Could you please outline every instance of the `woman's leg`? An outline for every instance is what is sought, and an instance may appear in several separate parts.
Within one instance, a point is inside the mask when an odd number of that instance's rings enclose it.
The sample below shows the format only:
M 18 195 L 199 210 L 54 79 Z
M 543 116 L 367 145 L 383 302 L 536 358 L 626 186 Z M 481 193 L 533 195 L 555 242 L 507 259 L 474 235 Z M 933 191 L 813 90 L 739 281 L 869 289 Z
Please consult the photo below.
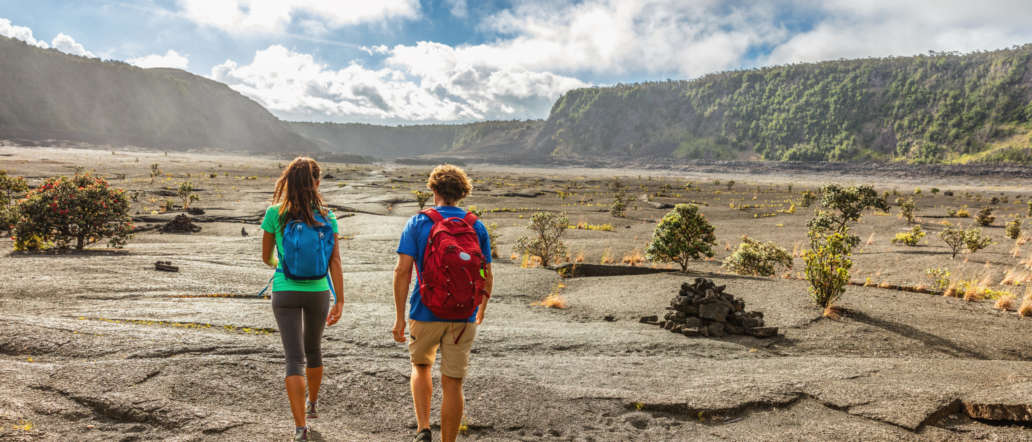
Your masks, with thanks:
M 289 293 L 274 292 L 272 296 L 272 306 L 284 349 L 286 364 L 285 386 L 296 427 L 306 426 L 304 397 L 305 391 L 305 382 L 303 376 L 304 361 L 302 323 L 302 308 L 295 294 Z
M 321 341 L 329 309 L 329 291 L 309 294 L 303 308 L 304 326 L 304 350 L 306 362 L 306 367 L 309 401 L 316 402 L 321 384 L 323 371 L 323 366 L 321 356 Z

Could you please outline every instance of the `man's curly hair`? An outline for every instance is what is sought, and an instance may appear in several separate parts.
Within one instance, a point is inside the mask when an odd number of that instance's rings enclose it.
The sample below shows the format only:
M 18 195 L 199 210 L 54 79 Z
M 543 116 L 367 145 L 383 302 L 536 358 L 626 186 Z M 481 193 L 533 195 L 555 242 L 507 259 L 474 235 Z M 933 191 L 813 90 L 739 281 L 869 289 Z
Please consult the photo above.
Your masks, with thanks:
M 427 187 L 443 199 L 446 204 L 453 205 L 469 195 L 472 190 L 472 185 L 465 171 L 456 166 L 448 164 L 443 164 L 436 167 L 430 174 L 427 183 Z

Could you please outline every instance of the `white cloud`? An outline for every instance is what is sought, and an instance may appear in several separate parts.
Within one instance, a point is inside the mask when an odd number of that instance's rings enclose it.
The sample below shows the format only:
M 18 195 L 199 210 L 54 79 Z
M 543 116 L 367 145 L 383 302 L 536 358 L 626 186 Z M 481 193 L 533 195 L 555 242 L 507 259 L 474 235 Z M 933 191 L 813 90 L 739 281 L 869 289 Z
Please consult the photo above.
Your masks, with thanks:
M 96 56 L 93 53 L 85 49 L 83 45 L 79 43 L 71 37 L 63 33 L 59 33 L 51 42 L 52 47 L 58 50 L 69 54 L 86 57 L 94 58 Z
M 1032 41 L 1032 29 L 1028 25 L 1027 17 L 1032 16 L 1032 3 L 1025 1 L 1002 0 L 993 2 L 976 2 L 949 0 L 903 2 L 883 0 L 855 1 L 836 0 L 810 4 L 821 18 L 812 30 L 794 35 L 777 45 L 763 63 L 782 63 L 815 61 L 828 59 L 920 54 L 930 50 L 967 52 L 976 50 L 997 49 Z
M 360 46 L 359 49 L 366 53 L 370 55 L 379 54 L 385 54 L 389 52 L 389 48 L 385 45 L 381 45 L 367 46 Z
M 49 45 L 44 41 L 38 40 L 34 38 L 32 30 L 28 27 L 13 25 L 8 19 L 0 18 L 0 35 L 11 38 L 21 40 L 29 44 L 43 48 L 49 48 Z
M 152 68 L 161 67 L 183 69 L 187 69 L 189 60 L 186 55 L 182 55 L 175 51 L 170 49 L 164 55 L 158 54 L 152 54 L 141 57 L 128 59 L 127 62 L 142 68 Z
M 445 3 L 449 8 L 450 13 L 455 16 L 461 18 L 466 18 L 468 15 L 468 7 L 467 0 L 445 0 Z
M 284 33 L 294 22 L 306 33 L 321 33 L 344 26 L 393 19 L 412 19 L 419 16 L 419 0 L 225 0 L 177 0 L 182 16 L 201 25 L 210 26 L 231 33 Z
M 473 120 L 538 118 L 544 115 L 557 97 L 570 88 L 586 86 L 582 81 L 545 72 L 534 72 L 519 68 L 505 68 L 455 63 L 454 48 L 433 43 L 421 43 L 416 49 L 427 57 L 442 60 L 431 69 L 415 69 L 405 64 L 390 64 L 380 69 L 369 69 L 354 63 L 341 69 L 332 69 L 314 59 L 311 55 L 295 52 L 277 44 L 256 52 L 253 60 L 244 66 L 230 60 L 213 68 L 212 77 L 255 99 L 272 111 L 287 118 L 330 119 L 341 121 L 363 121 L 388 123 L 409 122 L 469 121 Z

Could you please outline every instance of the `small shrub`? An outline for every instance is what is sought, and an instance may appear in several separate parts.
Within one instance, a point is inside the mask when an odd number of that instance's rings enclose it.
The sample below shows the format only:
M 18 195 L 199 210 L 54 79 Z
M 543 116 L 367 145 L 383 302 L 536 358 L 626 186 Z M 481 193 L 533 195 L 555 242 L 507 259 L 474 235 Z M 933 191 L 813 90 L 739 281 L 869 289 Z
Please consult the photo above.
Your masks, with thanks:
M 150 172 L 151 184 L 153 184 L 156 177 L 161 176 L 162 172 L 158 163 L 154 163 L 150 165 Z
M 734 252 L 723 261 L 723 267 L 728 269 L 738 274 L 748 275 L 771 276 L 775 274 L 777 266 L 782 266 L 788 269 L 792 269 L 792 256 L 784 249 L 771 242 L 760 242 L 745 236 Z
M 932 187 L 930 190 L 932 194 L 938 194 L 940 191 L 940 189 L 936 187 Z
M 70 177 L 50 178 L 18 203 L 19 219 L 15 229 L 15 249 L 20 250 L 39 250 L 51 244 L 63 250 L 73 244 L 77 250 L 105 238 L 109 238 L 109 246 L 122 248 L 131 236 L 131 228 L 128 200 L 123 190 L 110 188 L 104 179 L 87 174 Z
M 730 180 L 726 182 L 726 187 L 728 191 L 732 190 L 733 186 L 735 185 L 735 181 L 734 180 Z
M 519 252 L 540 258 L 542 265 L 547 266 L 557 258 L 566 255 L 566 247 L 562 240 L 562 235 L 568 226 L 569 221 L 566 215 L 549 212 L 537 212 L 532 215 L 530 223 L 527 228 L 532 232 L 532 236 L 525 236 L 518 239 L 514 249 Z
M 900 198 L 896 200 L 900 208 L 900 216 L 907 220 L 908 224 L 914 224 L 914 211 L 916 206 L 914 200 L 911 198 L 905 199 Z
M 966 206 L 958 209 L 948 208 L 947 211 L 948 216 L 953 217 L 967 218 L 971 216 Z
M 817 198 L 816 194 L 812 191 L 806 191 L 802 192 L 802 198 L 800 202 L 800 206 L 805 207 L 809 207 L 815 202 Z
M 816 305 L 824 308 L 827 312 L 835 301 L 840 298 L 849 282 L 852 263 L 850 256 L 852 247 L 848 239 L 848 233 L 836 233 L 811 238 L 811 250 L 807 251 L 804 258 L 805 262 L 806 279 L 810 284 L 810 295 Z
M 419 190 L 414 190 L 412 192 L 416 199 L 419 207 L 419 210 L 423 210 L 426 204 L 430 199 L 433 195 L 431 192 Z
M 950 272 L 944 268 L 929 268 L 924 272 L 931 282 L 931 286 L 936 290 L 945 292 L 951 285 Z
M 183 209 L 189 209 L 191 202 L 199 200 L 199 196 L 194 192 L 194 188 L 191 182 L 187 181 L 180 184 L 177 191 L 177 195 L 183 200 Z
M 19 216 L 18 211 L 12 204 L 15 200 L 16 196 L 28 191 L 27 183 L 23 177 L 17 177 L 9 176 L 6 171 L 0 169 L 0 231 L 10 231 L 18 220 Z
M 902 244 L 908 246 L 917 246 L 926 235 L 926 234 L 919 225 L 914 225 L 910 232 L 901 232 L 896 234 L 892 241 L 893 244 Z
M 965 231 L 964 240 L 964 244 L 970 253 L 974 253 L 987 247 L 993 243 L 990 237 L 984 235 L 981 229 L 978 229 L 973 227 Z
M 1027 217 L 1032 217 L 1032 199 L 1030 199 L 1027 203 Z
M 675 208 L 666 214 L 654 230 L 653 236 L 645 251 L 648 259 L 654 262 L 674 262 L 680 265 L 682 271 L 686 271 L 689 260 L 698 259 L 702 256 L 713 257 L 712 248 L 716 243 L 713 227 L 698 210 L 698 206 L 691 204 L 678 204 Z
M 1008 238 L 1013 239 L 1017 239 L 1021 234 L 1021 219 L 1015 219 L 1006 224 L 1005 232 Z
M 978 225 L 983 226 L 990 226 L 994 222 L 995 218 L 992 214 L 993 209 L 987 206 L 977 212 L 975 220 Z
M 955 259 L 956 254 L 962 249 L 965 243 L 965 231 L 957 227 L 949 225 L 939 233 L 939 238 L 951 249 L 951 259 Z

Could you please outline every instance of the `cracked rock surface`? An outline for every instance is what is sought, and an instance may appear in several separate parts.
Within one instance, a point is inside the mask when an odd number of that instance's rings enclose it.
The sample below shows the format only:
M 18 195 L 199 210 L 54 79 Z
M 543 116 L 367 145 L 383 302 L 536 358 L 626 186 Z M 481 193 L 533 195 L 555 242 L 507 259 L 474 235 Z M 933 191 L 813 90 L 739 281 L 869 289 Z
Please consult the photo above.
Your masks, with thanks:
M 849 287 L 840 320 L 823 319 L 809 303 L 804 281 L 745 277 L 718 273 L 713 265 L 692 273 L 648 273 L 577 277 L 563 280 L 567 310 L 531 306 L 561 280 L 555 272 L 501 259 L 495 262 L 496 288 L 485 323 L 479 329 L 466 386 L 467 440 L 1032 440 L 1032 366 L 1027 362 L 1032 321 L 994 313 L 990 305 L 875 288 Z M 0 378 L 0 440 L 285 440 L 292 427 L 283 386 L 282 349 L 268 300 L 253 297 L 271 274 L 259 264 L 260 236 L 257 225 L 220 220 L 253 218 L 264 209 L 276 160 L 199 156 L 178 166 L 149 153 L 166 170 L 205 170 L 222 163 L 239 175 L 265 174 L 258 180 L 222 184 L 232 204 L 205 193 L 199 203 L 211 218 L 198 233 L 182 236 L 142 231 L 123 252 L 98 251 L 60 255 L 10 255 L 11 240 L 0 238 Z M 416 206 L 398 199 L 389 182 L 420 171 L 372 168 L 334 173 L 346 186 L 327 186 L 328 203 L 357 209 L 354 216 L 340 217 L 341 232 L 354 237 L 342 243 L 345 272 L 344 315 L 339 324 L 327 329 L 323 344 L 325 371 L 315 435 L 322 440 L 408 440 L 415 428 L 408 383 L 408 350 L 390 338 L 394 315 L 390 281 L 397 235 Z M 662 310 L 683 283 L 708 277 L 763 314 L 764 325 L 779 327 L 780 336 L 764 339 L 744 335 L 715 338 L 681 336 L 637 320 Z M 152 263 L 161 258 L 181 267 L 178 273 L 155 272 Z M 501 240 L 510 244 L 521 231 L 506 227 Z M 434 392 L 435 430 L 440 395 Z

